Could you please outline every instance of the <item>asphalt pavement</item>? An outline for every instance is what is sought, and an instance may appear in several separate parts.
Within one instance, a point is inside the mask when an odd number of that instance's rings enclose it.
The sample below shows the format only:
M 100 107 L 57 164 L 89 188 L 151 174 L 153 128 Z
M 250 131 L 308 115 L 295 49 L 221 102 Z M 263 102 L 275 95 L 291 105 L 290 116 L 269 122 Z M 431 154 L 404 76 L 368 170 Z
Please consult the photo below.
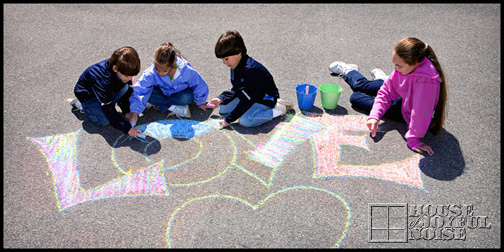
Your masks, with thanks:
M 501 248 L 501 4 L 319 4 L 3 4 L 3 49 L 4 134 L 3 183 L 3 248 L 368 248 Z M 282 98 L 296 105 L 290 113 L 257 128 L 247 129 L 233 123 L 231 128 L 219 130 L 214 123 L 220 118 L 217 110 L 203 111 L 191 104 L 192 119 L 179 119 L 152 109 L 146 110 L 137 124 L 150 135 L 144 141 L 130 139 L 110 126 L 96 127 L 69 105 L 77 79 L 87 67 L 109 57 L 115 49 L 128 45 L 134 47 L 140 55 L 142 71 L 151 65 L 153 52 L 162 42 L 171 41 L 209 84 L 209 100 L 231 87 L 229 69 L 214 54 L 215 43 L 221 34 L 235 28 L 242 34 L 250 56 L 260 62 L 272 73 Z M 351 90 L 341 77 L 330 73 L 328 66 L 336 60 L 357 64 L 367 78 L 375 66 L 389 73 L 393 71 L 391 56 L 394 45 L 405 36 L 417 37 L 433 48 L 443 68 L 448 88 L 447 112 L 442 136 L 428 134 L 423 140 L 435 150 L 434 156 L 417 154 L 408 149 L 404 136 L 406 125 L 382 119 L 377 137 L 371 138 L 363 123 L 366 116 L 350 106 Z M 343 89 L 336 109 L 323 109 L 319 90 L 311 110 L 301 111 L 297 105 L 296 85 L 306 83 L 317 87 L 325 83 L 339 84 Z

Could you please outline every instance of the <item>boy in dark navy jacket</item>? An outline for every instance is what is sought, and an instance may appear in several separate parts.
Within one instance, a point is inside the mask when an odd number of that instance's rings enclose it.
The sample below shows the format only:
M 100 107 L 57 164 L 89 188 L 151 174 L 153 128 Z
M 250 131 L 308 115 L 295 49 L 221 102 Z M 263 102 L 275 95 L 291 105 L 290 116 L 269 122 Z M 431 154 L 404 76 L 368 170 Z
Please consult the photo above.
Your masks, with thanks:
M 136 137 L 141 131 L 133 127 L 124 116 L 129 117 L 129 98 L 132 92 L 130 86 L 132 81 L 132 77 L 138 74 L 140 70 L 140 59 L 135 49 L 129 46 L 125 46 L 114 51 L 110 58 L 102 61 L 90 66 L 83 72 L 78 80 L 74 89 L 74 94 L 78 98 L 71 102 L 71 105 L 83 111 L 88 119 L 95 125 L 104 126 L 110 124 L 115 128 L 131 136 Z M 116 102 L 121 109 L 123 116 L 115 109 Z
M 231 68 L 231 79 L 232 87 L 230 91 L 225 91 L 220 95 L 209 102 L 207 107 L 214 108 L 219 107 L 219 114 L 226 115 L 220 123 L 221 126 L 226 127 L 239 118 L 239 124 L 245 127 L 253 127 L 258 126 L 272 120 L 274 117 L 285 115 L 294 105 L 279 98 L 279 93 L 272 76 L 268 70 L 261 64 L 248 55 L 246 47 L 242 38 L 238 31 L 229 31 L 219 37 L 215 50 L 216 57 L 222 59 L 224 64 Z

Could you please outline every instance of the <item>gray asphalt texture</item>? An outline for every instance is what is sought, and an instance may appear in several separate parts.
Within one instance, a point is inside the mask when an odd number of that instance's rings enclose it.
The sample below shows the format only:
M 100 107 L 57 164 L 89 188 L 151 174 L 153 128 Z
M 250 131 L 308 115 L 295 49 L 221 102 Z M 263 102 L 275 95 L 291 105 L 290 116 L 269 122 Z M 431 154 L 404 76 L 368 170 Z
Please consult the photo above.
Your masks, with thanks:
M 4 94 L 3 239 L 4 248 L 150 248 L 185 247 L 208 248 L 216 247 L 293 248 L 501 248 L 501 4 L 4 4 L 3 83 Z M 114 50 L 125 45 L 133 46 L 141 56 L 142 71 L 150 65 L 155 47 L 170 40 L 209 84 L 211 98 L 230 88 L 229 70 L 213 53 L 218 36 L 230 29 L 237 29 L 243 36 L 250 55 L 267 67 L 274 77 L 282 98 L 297 105 L 296 84 L 307 83 L 317 86 L 324 83 L 338 83 L 343 89 L 337 108 L 329 111 L 322 108 L 319 91 L 312 110 L 303 114 L 296 105 L 291 114 L 254 129 L 244 129 L 238 126 L 187 139 L 166 139 L 150 145 L 150 161 L 144 157 L 145 144 L 131 139 L 118 147 L 116 140 L 122 138 L 122 133 L 110 127 L 96 127 L 69 106 L 67 99 L 73 98 L 73 88 L 79 76 L 88 66 L 109 57 Z M 377 66 L 388 73 L 394 71 L 391 56 L 394 45 L 405 36 L 414 36 L 426 42 L 434 49 L 446 75 L 448 89 L 447 114 L 442 136 L 427 135 L 424 141 L 434 148 L 434 156 L 421 155 L 418 166 L 423 188 L 364 176 L 314 176 L 314 146 L 308 139 L 290 150 L 269 181 L 266 166 L 247 157 L 247 152 L 255 149 L 253 144 L 266 143 L 282 125 L 287 125 L 291 117 L 310 120 L 313 115 L 338 116 L 366 116 L 351 107 L 349 100 L 351 90 L 341 77 L 331 74 L 327 67 L 336 60 L 357 64 L 364 75 L 370 78 L 370 71 Z M 88 191 L 125 176 L 113 165 L 116 161 L 131 174 L 162 160 L 165 167 L 177 167 L 164 171 L 167 194 L 162 196 L 111 197 L 88 201 L 61 209 L 56 192 L 55 178 L 50 170 L 52 161 L 32 139 L 56 137 L 76 132 L 78 136 L 75 159 L 81 190 Z M 385 219 L 371 213 L 371 207 L 378 204 L 409 206 L 470 206 L 473 211 L 461 221 L 465 233 L 427 237 L 399 242 L 373 242 L 369 231 Z M 350 145 L 342 145 L 340 163 L 374 167 L 399 161 L 416 155 L 407 148 L 404 138 L 405 125 L 387 120 L 381 122 L 380 135 L 374 139 L 364 132 L 370 151 Z M 217 110 L 200 111 L 193 103 L 191 121 L 204 123 L 220 118 Z M 167 115 L 151 109 L 138 121 L 142 125 L 167 119 Z M 408 227 L 416 219 L 408 212 Z M 448 227 L 437 219 L 436 227 Z

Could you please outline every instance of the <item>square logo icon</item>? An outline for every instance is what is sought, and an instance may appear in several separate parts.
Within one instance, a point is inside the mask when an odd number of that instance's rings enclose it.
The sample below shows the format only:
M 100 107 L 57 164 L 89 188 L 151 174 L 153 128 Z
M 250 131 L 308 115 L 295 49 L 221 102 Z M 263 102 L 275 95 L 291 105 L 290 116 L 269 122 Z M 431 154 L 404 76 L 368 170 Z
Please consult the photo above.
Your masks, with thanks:
M 369 217 L 368 230 L 368 242 L 395 243 L 408 243 L 408 216 L 407 211 L 408 207 L 407 204 L 393 203 L 370 203 L 368 206 Z

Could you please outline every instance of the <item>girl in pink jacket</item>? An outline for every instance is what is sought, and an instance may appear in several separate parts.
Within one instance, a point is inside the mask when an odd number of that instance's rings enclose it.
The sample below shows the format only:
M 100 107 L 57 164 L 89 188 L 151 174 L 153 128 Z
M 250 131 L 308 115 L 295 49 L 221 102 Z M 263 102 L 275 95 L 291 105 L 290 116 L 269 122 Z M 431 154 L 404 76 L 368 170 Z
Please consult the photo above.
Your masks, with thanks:
M 373 69 L 371 74 L 375 80 L 369 80 L 359 73 L 357 65 L 349 64 L 339 61 L 330 64 L 330 71 L 343 76 L 354 92 L 350 98 L 353 107 L 370 113 L 366 124 L 374 137 L 378 129 L 378 123 L 381 118 L 385 117 L 397 120 L 402 119 L 409 125 L 405 136 L 409 148 L 419 153 L 425 151 L 430 155 L 434 154 L 432 148 L 421 141 L 429 129 L 436 135 L 441 133 L 444 119 L 444 113 L 446 101 L 446 83 L 442 69 L 432 48 L 427 44 L 414 37 L 406 37 L 396 44 L 392 54 L 392 60 L 395 66 L 393 73 L 388 78 L 381 69 Z

